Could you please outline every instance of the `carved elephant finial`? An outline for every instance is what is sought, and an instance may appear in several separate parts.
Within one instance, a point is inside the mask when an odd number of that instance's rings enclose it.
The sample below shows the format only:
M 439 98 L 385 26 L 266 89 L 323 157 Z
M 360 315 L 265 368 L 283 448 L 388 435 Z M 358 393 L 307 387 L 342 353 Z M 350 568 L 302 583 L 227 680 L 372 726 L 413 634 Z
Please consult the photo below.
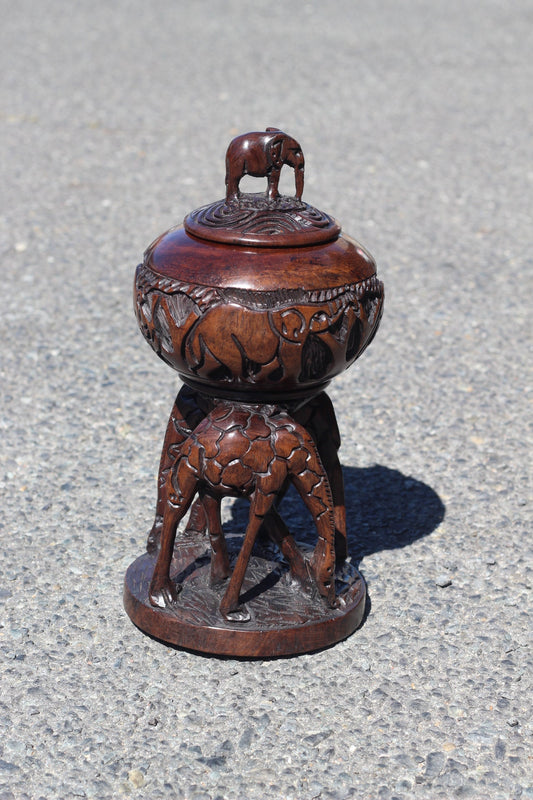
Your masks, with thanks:
M 239 595 L 257 533 L 286 480 L 290 480 L 299 492 L 312 515 L 318 532 L 318 540 L 309 566 L 319 592 L 331 607 L 337 604 L 335 593 L 335 525 L 331 487 L 314 442 L 309 433 L 286 412 L 277 406 L 254 406 L 221 402 L 205 417 L 182 444 L 167 477 L 166 494 L 167 499 L 161 535 L 161 545 L 151 582 L 149 594 L 151 604 L 157 607 L 170 606 L 177 601 L 180 588 L 170 578 L 169 573 L 177 527 L 198 492 L 204 508 L 212 550 L 211 581 L 214 586 L 230 576 L 230 565 L 220 518 L 220 503 L 224 496 L 249 497 L 250 513 L 243 543 L 227 588 L 220 605 L 221 614 L 230 621 L 246 622 L 250 617 L 246 609 L 239 605 Z
M 295 197 L 301 201 L 304 184 L 304 157 L 299 143 L 293 138 L 276 128 L 267 128 L 262 132 L 250 132 L 234 138 L 227 149 L 226 158 L 226 200 L 231 201 L 240 197 L 239 186 L 241 178 L 245 175 L 268 178 L 267 196 L 270 201 L 279 197 L 278 187 L 282 165 L 287 164 L 295 170 Z

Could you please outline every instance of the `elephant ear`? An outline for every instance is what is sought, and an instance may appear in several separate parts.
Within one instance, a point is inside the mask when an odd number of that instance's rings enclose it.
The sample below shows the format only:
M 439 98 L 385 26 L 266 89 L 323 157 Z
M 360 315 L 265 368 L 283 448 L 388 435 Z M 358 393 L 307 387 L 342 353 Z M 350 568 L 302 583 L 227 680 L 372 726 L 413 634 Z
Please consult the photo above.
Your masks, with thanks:
M 269 152 L 271 163 L 274 168 L 281 168 L 283 164 L 282 151 L 283 139 L 277 138 L 271 141 L 269 145 Z

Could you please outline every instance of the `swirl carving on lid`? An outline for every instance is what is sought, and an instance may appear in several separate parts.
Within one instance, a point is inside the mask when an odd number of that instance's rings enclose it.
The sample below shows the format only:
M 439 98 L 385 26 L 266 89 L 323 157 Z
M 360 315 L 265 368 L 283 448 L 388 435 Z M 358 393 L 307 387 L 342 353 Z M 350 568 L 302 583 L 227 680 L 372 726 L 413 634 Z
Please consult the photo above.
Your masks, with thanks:
M 186 218 L 184 222 L 185 229 L 194 235 L 211 240 L 268 246 L 276 246 L 276 236 L 286 244 L 302 244 L 323 242 L 337 237 L 340 232 L 340 226 L 331 216 L 308 204 L 288 197 L 281 196 L 275 200 L 270 200 L 259 194 L 241 194 L 239 199 L 231 202 L 221 200 L 193 211 Z

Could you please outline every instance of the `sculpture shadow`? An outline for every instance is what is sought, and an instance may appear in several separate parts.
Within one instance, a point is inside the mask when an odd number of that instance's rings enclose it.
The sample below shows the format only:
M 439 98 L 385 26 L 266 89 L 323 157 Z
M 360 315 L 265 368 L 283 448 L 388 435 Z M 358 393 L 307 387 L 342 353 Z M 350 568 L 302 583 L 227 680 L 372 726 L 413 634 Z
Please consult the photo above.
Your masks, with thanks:
M 364 557 L 380 551 L 405 547 L 434 531 L 445 517 L 445 506 L 435 491 L 426 484 L 396 470 L 379 465 L 363 468 L 347 466 L 343 467 L 346 507 L 348 544 L 353 563 L 357 566 Z M 281 502 L 279 510 L 295 539 L 312 547 L 316 541 L 316 529 L 309 513 L 295 489 L 291 487 Z M 231 507 L 231 517 L 224 526 L 227 530 L 244 531 L 248 522 L 249 506 L 247 502 L 239 500 Z

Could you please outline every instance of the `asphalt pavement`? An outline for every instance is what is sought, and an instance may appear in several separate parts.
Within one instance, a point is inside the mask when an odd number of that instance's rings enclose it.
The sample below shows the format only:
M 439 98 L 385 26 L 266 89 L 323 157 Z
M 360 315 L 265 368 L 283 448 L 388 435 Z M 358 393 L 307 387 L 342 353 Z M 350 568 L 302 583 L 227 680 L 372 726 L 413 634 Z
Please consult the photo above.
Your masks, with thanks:
M 0 34 L 0 128 L 2 204 L 0 218 L 0 375 L 1 599 L 0 800 L 63 800 L 131 797 L 149 800 L 421 800 L 533 798 L 531 679 L 531 389 L 533 4 L 529 1 L 383 0 L 181 2 L 21 0 L 4 4 Z M 370 610 L 362 626 L 348 639 L 321 652 L 277 660 L 218 659 L 168 647 L 138 631 L 122 609 L 124 570 L 142 552 L 153 517 L 156 476 L 164 429 L 180 381 L 143 341 L 132 310 L 132 276 L 147 244 L 191 210 L 224 196 L 224 152 L 234 134 L 277 126 L 299 139 L 307 159 L 304 199 L 331 214 L 374 255 L 387 292 L 382 326 L 368 351 L 330 386 L 341 430 L 351 554 L 368 583 Z M 304 534 L 309 523 L 296 496 L 287 496 L 281 511 L 292 531 Z M 228 530 L 243 524 L 243 509 L 227 504 L 223 513 Z M 291 191 L 293 177 L 289 168 L 280 188 Z

